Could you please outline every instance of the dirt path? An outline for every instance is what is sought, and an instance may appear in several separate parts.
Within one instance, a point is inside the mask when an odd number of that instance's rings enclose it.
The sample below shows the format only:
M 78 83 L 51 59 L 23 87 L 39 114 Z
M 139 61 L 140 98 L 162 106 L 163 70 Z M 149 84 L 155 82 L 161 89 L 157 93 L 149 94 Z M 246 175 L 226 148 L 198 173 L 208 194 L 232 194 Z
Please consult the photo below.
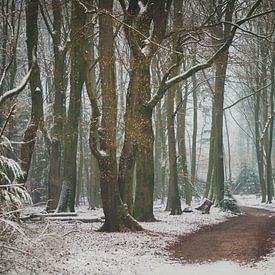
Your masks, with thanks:
M 265 210 L 253 208 L 243 207 L 242 211 L 246 214 L 231 218 L 225 222 L 215 225 L 205 227 L 194 233 L 179 237 L 178 241 L 177 241 L 168 248 L 173 258 L 178 259 L 184 262 L 201 262 L 208 261 L 229 260 L 247 263 L 256 261 L 270 252 L 275 248 L 275 213 Z

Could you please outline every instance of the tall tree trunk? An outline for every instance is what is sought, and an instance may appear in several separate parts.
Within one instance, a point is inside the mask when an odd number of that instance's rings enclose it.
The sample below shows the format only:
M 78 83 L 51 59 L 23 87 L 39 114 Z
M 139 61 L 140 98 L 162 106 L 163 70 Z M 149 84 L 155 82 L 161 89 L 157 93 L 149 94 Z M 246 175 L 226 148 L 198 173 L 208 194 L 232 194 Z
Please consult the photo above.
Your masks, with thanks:
M 274 186 L 272 172 L 272 155 L 273 139 L 274 117 L 275 113 L 274 106 L 275 84 L 275 48 L 274 44 L 270 47 L 271 57 L 271 64 L 270 68 L 271 82 L 270 96 L 269 100 L 270 110 L 270 114 L 269 121 L 270 119 L 269 130 L 269 136 L 267 155 L 266 159 L 267 159 L 266 175 L 267 191 L 267 201 L 268 203 L 272 203 L 272 199 L 274 195 Z
M 214 116 L 213 120 L 214 126 L 213 131 L 214 129 L 214 140 L 213 144 L 214 148 L 214 183 L 215 197 L 218 204 L 223 201 L 224 195 L 224 163 L 223 140 L 223 105 L 224 99 L 225 81 L 227 65 L 228 56 L 228 52 L 226 52 L 216 61 L 215 66 L 216 71 L 215 76 L 215 89 L 213 106 L 214 108 Z
M 266 188 L 264 176 L 264 172 L 263 155 L 263 151 L 260 133 L 260 104 L 261 96 L 262 95 L 258 94 L 254 97 L 256 97 L 255 102 L 254 114 L 255 120 L 254 118 L 255 124 L 255 130 L 256 146 L 256 150 L 257 162 L 259 178 L 261 188 L 261 192 L 262 202 L 266 202 L 266 197 L 267 193 L 266 192 Z
M 211 172 L 210 170 L 210 176 L 213 172 L 213 189 L 217 205 L 223 201 L 224 197 L 224 163 L 223 140 L 223 108 L 224 100 L 225 84 L 226 74 L 228 62 L 229 52 L 229 48 L 228 48 L 220 54 L 214 62 L 215 68 L 215 81 L 214 88 L 212 120 L 211 136 L 214 142 L 209 145 L 214 147 L 209 149 L 212 154 L 213 159 L 213 167 Z M 213 38 L 214 44 L 219 44 L 221 40 L 226 40 L 231 34 L 231 29 L 232 27 L 229 23 L 224 26 L 218 26 L 213 29 L 215 37 L 220 38 L 217 40 Z M 222 12 L 221 7 L 218 7 L 217 13 L 220 21 L 224 17 L 227 22 L 231 22 L 232 20 L 234 9 L 235 4 L 235 0 L 229 0 L 226 5 L 225 12 Z
M 177 96 L 177 105 L 181 104 L 181 106 L 178 111 L 177 116 L 177 137 L 178 145 L 179 157 L 181 166 L 181 170 L 183 182 L 183 188 L 184 192 L 185 202 L 188 205 L 190 205 L 192 197 L 191 183 L 190 183 L 187 163 L 186 144 L 185 131 L 186 133 L 186 114 L 187 104 L 188 92 L 187 83 L 185 83 L 184 96 L 183 98 L 181 89 L 178 89 Z
M 177 156 L 176 143 L 175 126 L 175 122 L 174 105 L 176 92 L 178 88 L 177 84 L 168 91 L 167 104 L 167 120 L 168 142 L 169 170 L 169 181 L 168 200 L 166 210 L 171 210 L 171 215 L 177 215 L 182 213 L 181 207 L 181 203 L 178 184 L 178 179 Z M 173 1 L 174 6 L 173 25 L 173 30 L 177 33 L 178 29 L 182 28 L 182 19 L 183 0 L 179 1 Z M 179 58 L 175 52 L 172 56 L 172 64 L 180 64 Z M 178 50 L 178 38 L 176 34 L 173 38 L 173 48 Z M 173 73 L 177 75 L 179 71 L 177 67 Z
M 43 112 L 43 108 L 42 87 L 40 77 L 40 70 L 37 61 L 33 61 L 33 54 L 37 52 L 38 38 L 38 27 L 37 25 L 39 0 L 26 0 L 26 28 L 27 46 L 28 60 L 29 68 L 31 68 L 33 62 L 35 62 L 31 76 L 29 80 L 31 91 L 31 103 L 32 101 L 31 117 L 23 138 L 23 143 L 21 149 L 21 165 L 22 169 L 25 173 L 23 179 L 22 177 L 21 182 L 25 183 L 28 177 L 28 173 L 30 168 L 31 160 L 34 148 L 35 143 L 35 139 L 38 127 L 43 127 L 44 119 Z
M 193 125 L 192 140 L 191 161 L 191 193 L 194 188 L 195 188 L 196 180 L 196 176 L 197 156 L 197 138 L 198 124 L 197 120 L 198 114 L 198 109 L 197 88 L 197 79 L 196 75 L 192 75 L 192 86 L 193 106 Z M 193 66 L 195 66 L 196 62 L 196 57 L 197 51 L 195 45 L 194 47 Z M 190 205 L 192 201 L 188 201 L 187 204 Z M 191 199 L 192 197 L 192 192 L 191 194 Z
M 141 116 L 140 120 L 142 129 L 141 127 L 142 140 L 139 141 L 139 145 L 137 154 L 137 159 L 139 163 L 140 169 L 140 176 L 137 172 L 136 184 L 136 188 L 134 210 L 134 217 L 141 221 L 153 221 L 155 220 L 153 212 L 153 204 L 154 182 L 154 151 L 153 153 L 154 145 L 154 136 L 152 126 L 152 110 L 144 110 L 141 112 Z M 150 89 L 147 90 L 150 91 Z
M 100 173 L 100 177 L 101 195 L 105 220 L 101 230 L 106 231 L 142 230 L 141 226 L 129 214 L 128 208 L 124 206 L 120 197 L 117 174 L 116 147 L 117 106 L 117 99 L 115 79 L 115 68 L 113 26 L 112 17 L 103 13 L 99 15 L 99 50 L 100 60 L 99 58 L 102 96 L 102 113 L 99 109 L 96 95 L 91 86 L 91 81 L 89 73 L 91 64 L 86 63 L 86 85 L 91 103 L 92 107 L 91 134 L 90 142 L 92 151 L 98 160 Z M 112 12 L 113 8 L 113 1 L 107 0 L 102 0 L 99 4 L 99 9 L 106 11 Z M 100 122 L 102 131 L 98 132 Z M 101 114 L 101 120 L 98 119 Z M 100 133 L 100 139 L 97 138 Z
M 178 184 L 177 163 L 176 140 L 175 136 L 174 113 L 174 105 L 175 91 L 170 91 L 168 92 L 167 115 L 167 120 L 168 140 L 168 144 L 169 166 L 169 192 L 168 197 L 170 201 L 169 206 L 170 204 L 171 215 L 177 215 L 182 213 L 181 206 Z M 167 207 L 166 208 L 168 211 Z
M 155 176 L 154 191 L 154 197 L 155 199 L 159 199 L 161 198 L 162 186 L 163 185 L 162 180 L 162 160 L 161 156 L 162 150 L 162 146 L 161 131 L 163 131 L 162 127 L 161 112 L 161 102 L 156 106 L 155 113 L 155 132 L 154 153 L 154 172 Z
M 71 22 L 71 64 L 70 87 L 70 97 L 67 121 L 65 126 L 64 149 L 64 172 L 61 192 L 57 209 L 58 212 L 74 212 L 76 189 L 76 161 L 77 151 L 78 131 L 81 103 L 81 95 L 85 76 L 83 72 L 84 64 L 84 47 L 83 43 L 84 37 L 83 29 L 85 24 L 85 17 L 81 7 L 77 1 L 72 1 Z
M 100 173 L 97 160 L 96 159 L 93 154 L 92 156 L 91 154 L 91 169 L 90 174 L 91 172 L 90 178 L 90 182 L 88 183 L 89 189 L 88 187 L 89 193 L 89 205 L 91 209 L 93 209 L 101 206 L 100 193 Z
M 66 49 L 62 49 L 61 45 L 62 9 L 61 0 L 52 0 L 53 10 L 53 14 L 54 18 L 53 23 L 54 32 L 52 36 L 53 41 L 54 57 L 54 92 L 53 117 L 53 126 L 51 136 L 50 159 L 49 167 L 48 184 L 48 210 L 56 209 L 58 202 L 60 194 L 62 178 L 61 175 L 62 149 L 63 136 L 64 124 L 64 113 L 65 97 L 66 93 L 65 89 L 64 76 L 66 68 L 65 63 Z

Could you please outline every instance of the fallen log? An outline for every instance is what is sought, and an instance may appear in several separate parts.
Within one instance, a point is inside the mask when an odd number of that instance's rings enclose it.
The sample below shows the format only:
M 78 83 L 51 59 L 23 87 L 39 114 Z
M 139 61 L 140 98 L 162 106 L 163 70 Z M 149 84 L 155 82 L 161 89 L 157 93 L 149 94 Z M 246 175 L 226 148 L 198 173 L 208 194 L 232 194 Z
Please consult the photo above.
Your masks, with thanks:
M 101 218 L 95 217 L 89 218 L 79 217 L 77 213 L 73 212 L 62 212 L 58 213 L 32 213 L 26 216 L 24 216 L 20 217 L 20 220 L 25 222 L 28 221 L 33 221 L 31 222 L 40 221 L 44 221 L 45 219 L 55 221 L 77 221 L 85 223 L 102 222 L 103 219 Z
M 100 218 L 83 218 L 77 217 L 79 218 L 69 217 L 50 217 L 46 219 L 48 219 L 49 220 L 54 221 L 58 221 L 75 222 L 88 223 L 105 222 Z

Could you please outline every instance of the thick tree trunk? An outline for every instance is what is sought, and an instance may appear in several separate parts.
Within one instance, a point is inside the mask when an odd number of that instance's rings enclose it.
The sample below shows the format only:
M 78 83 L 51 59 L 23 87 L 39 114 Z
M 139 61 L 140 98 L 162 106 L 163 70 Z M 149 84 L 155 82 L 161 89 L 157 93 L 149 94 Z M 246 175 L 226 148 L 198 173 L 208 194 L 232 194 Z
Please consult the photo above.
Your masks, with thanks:
M 37 131 L 39 126 L 43 128 L 44 119 L 43 112 L 43 108 L 42 87 L 40 77 L 40 69 L 36 60 L 29 80 L 31 91 L 31 99 L 32 103 L 31 116 L 29 123 L 24 135 L 23 142 L 21 149 L 21 165 L 22 169 L 25 173 L 21 181 L 25 183 L 27 179 L 30 166 L 35 143 L 35 139 Z M 37 24 L 38 16 L 38 8 L 39 0 L 27 0 L 26 3 L 26 28 L 27 46 L 28 60 L 29 68 L 31 68 L 33 61 L 33 55 L 37 48 L 38 40 L 38 28 Z
M 167 112 L 167 120 L 168 140 L 168 144 L 169 166 L 169 192 L 168 197 L 169 203 L 167 203 L 166 211 L 167 210 L 171 210 L 171 215 L 177 215 L 182 213 L 181 204 L 178 185 L 177 163 L 176 140 L 175 136 L 174 113 L 174 103 L 175 91 L 169 91 L 168 95 Z M 170 209 L 169 208 L 170 205 Z
M 214 133 L 213 137 L 214 139 L 213 143 L 214 149 L 214 183 L 215 197 L 218 204 L 224 199 L 224 163 L 223 140 L 223 105 L 224 99 L 225 81 L 227 65 L 228 56 L 228 52 L 226 52 L 216 61 L 215 66 L 216 71 L 215 78 L 215 89 L 213 106 L 214 108 L 214 119 L 213 117 L 214 129 L 213 127 Z
M 84 49 L 83 40 L 84 38 L 83 29 L 85 22 L 85 16 L 83 16 L 83 12 L 80 5 L 74 0 L 72 4 L 71 21 L 71 38 L 72 42 L 71 49 L 71 65 L 70 88 L 70 97 L 68 115 L 65 128 L 64 147 L 64 171 L 62 188 L 57 209 L 58 212 L 65 212 L 67 211 L 74 212 L 76 188 L 76 159 L 77 151 L 78 131 L 78 127 L 80 114 L 82 89 L 84 81 L 84 75 L 83 71 L 84 65 Z
M 53 11 L 54 19 L 53 21 L 54 33 L 52 37 L 53 41 L 54 57 L 54 86 L 55 96 L 54 100 L 53 109 L 53 126 L 51 136 L 50 161 L 49 167 L 48 184 L 48 206 L 49 210 L 56 209 L 58 202 L 60 194 L 62 178 L 61 175 L 62 149 L 63 136 L 64 126 L 64 117 L 65 95 L 66 97 L 64 78 L 66 68 L 65 65 L 65 50 L 61 50 L 61 42 L 62 6 L 60 0 L 52 0 L 53 7 Z
M 101 205 L 100 192 L 100 179 L 98 163 L 95 157 L 92 154 L 91 159 L 91 169 L 90 173 L 91 173 L 90 179 L 90 183 L 88 183 L 89 189 L 88 187 L 89 193 L 89 204 L 91 209 L 102 206 Z
M 143 165 L 139 167 L 142 170 L 146 167 L 150 167 L 149 171 L 141 171 L 145 181 L 141 183 L 137 182 L 136 188 L 136 194 L 138 195 L 144 192 L 148 193 L 147 198 L 153 199 L 153 195 L 154 177 L 153 158 L 150 157 L 153 155 L 153 142 L 152 119 L 152 110 L 146 110 L 143 105 L 150 97 L 150 73 L 149 64 L 146 59 L 142 60 L 134 60 L 129 84 L 127 94 L 126 102 L 125 125 L 125 140 L 120 159 L 119 168 L 119 177 L 118 177 L 121 195 L 123 202 L 127 204 L 131 214 L 133 210 L 133 175 L 137 150 L 142 154 L 144 153 L 149 154 L 147 158 L 143 159 Z M 152 202 L 148 203 L 144 201 L 143 196 L 137 196 L 135 200 L 135 210 L 140 206 L 145 207 L 148 205 L 152 205 Z M 139 209 L 139 219 L 144 220 L 147 218 L 148 213 L 153 213 L 153 209 L 147 209 L 144 217 Z M 153 219 L 153 215 L 150 219 Z
M 153 140 L 152 120 L 151 122 L 152 115 L 150 111 L 147 116 L 143 116 L 146 117 L 146 122 L 144 118 L 143 131 L 143 135 L 145 142 L 141 143 L 138 149 L 137 164 L 136 191 L 135 195 L 134 212 L 134 216 L 137 220 L 142 221 L 154 221 L 155 219 L 153 213 L 153 204 L 154 182 L 154 162 L 153 145 L 154 139 Z
M 100 176 L 101 197 L 105 216 L 105 222 L 100 231 L 131 231 L 142 230 L 142 227 L 132 217 L 129 213 L 127 206 L 123 204 L 120 196 L 117 172 L 116 149 L 117 103 L 117 98 L 115 80 L 115 64 L 113 38 L 113 22 L 111 16 L 104 14 L 99 14 L 99 53 L 100 57 L 99 61 L 100 69 L 102 97 L 101 98 L 102 107 L 100 112 L 96 94 L 91 85 L 90 70 L 91 65 L 88 57 L 86 64 L 86 85 L 91 103 L 92 107 L 91 134 L 90 144 L 92 151 L 97 158 L 99 164 Z M 99 1 L 99 9 L 106 10 L 112 13 L 113 7 L 113 1 L 105 0 Z M 98 132 L 100 123 L 102 131 Z M 101 114 L 101 120 L 98 119 Z M 100 139 L 97 137 L 100 133 Z

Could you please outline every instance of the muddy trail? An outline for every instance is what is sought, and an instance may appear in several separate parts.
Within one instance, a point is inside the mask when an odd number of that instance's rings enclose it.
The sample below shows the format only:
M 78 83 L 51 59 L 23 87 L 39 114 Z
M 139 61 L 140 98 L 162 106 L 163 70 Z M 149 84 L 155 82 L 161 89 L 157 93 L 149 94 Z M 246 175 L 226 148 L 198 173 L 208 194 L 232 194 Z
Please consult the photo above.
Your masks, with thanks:
M 198 262 L 226 260 L 235 261 L 246 263 L 256 262 L 269 253 L 275 248 L 275 213 L 265 210 L 247 207 L 243 207 L 242 211 L 244 215 L 233 217 L 222 223 L 215 225 L 204 227 L 198 231 L 191 234 L 179 237 L 179 239 L 168 248 L 173 258 L 185 262 L 193 263 Z

